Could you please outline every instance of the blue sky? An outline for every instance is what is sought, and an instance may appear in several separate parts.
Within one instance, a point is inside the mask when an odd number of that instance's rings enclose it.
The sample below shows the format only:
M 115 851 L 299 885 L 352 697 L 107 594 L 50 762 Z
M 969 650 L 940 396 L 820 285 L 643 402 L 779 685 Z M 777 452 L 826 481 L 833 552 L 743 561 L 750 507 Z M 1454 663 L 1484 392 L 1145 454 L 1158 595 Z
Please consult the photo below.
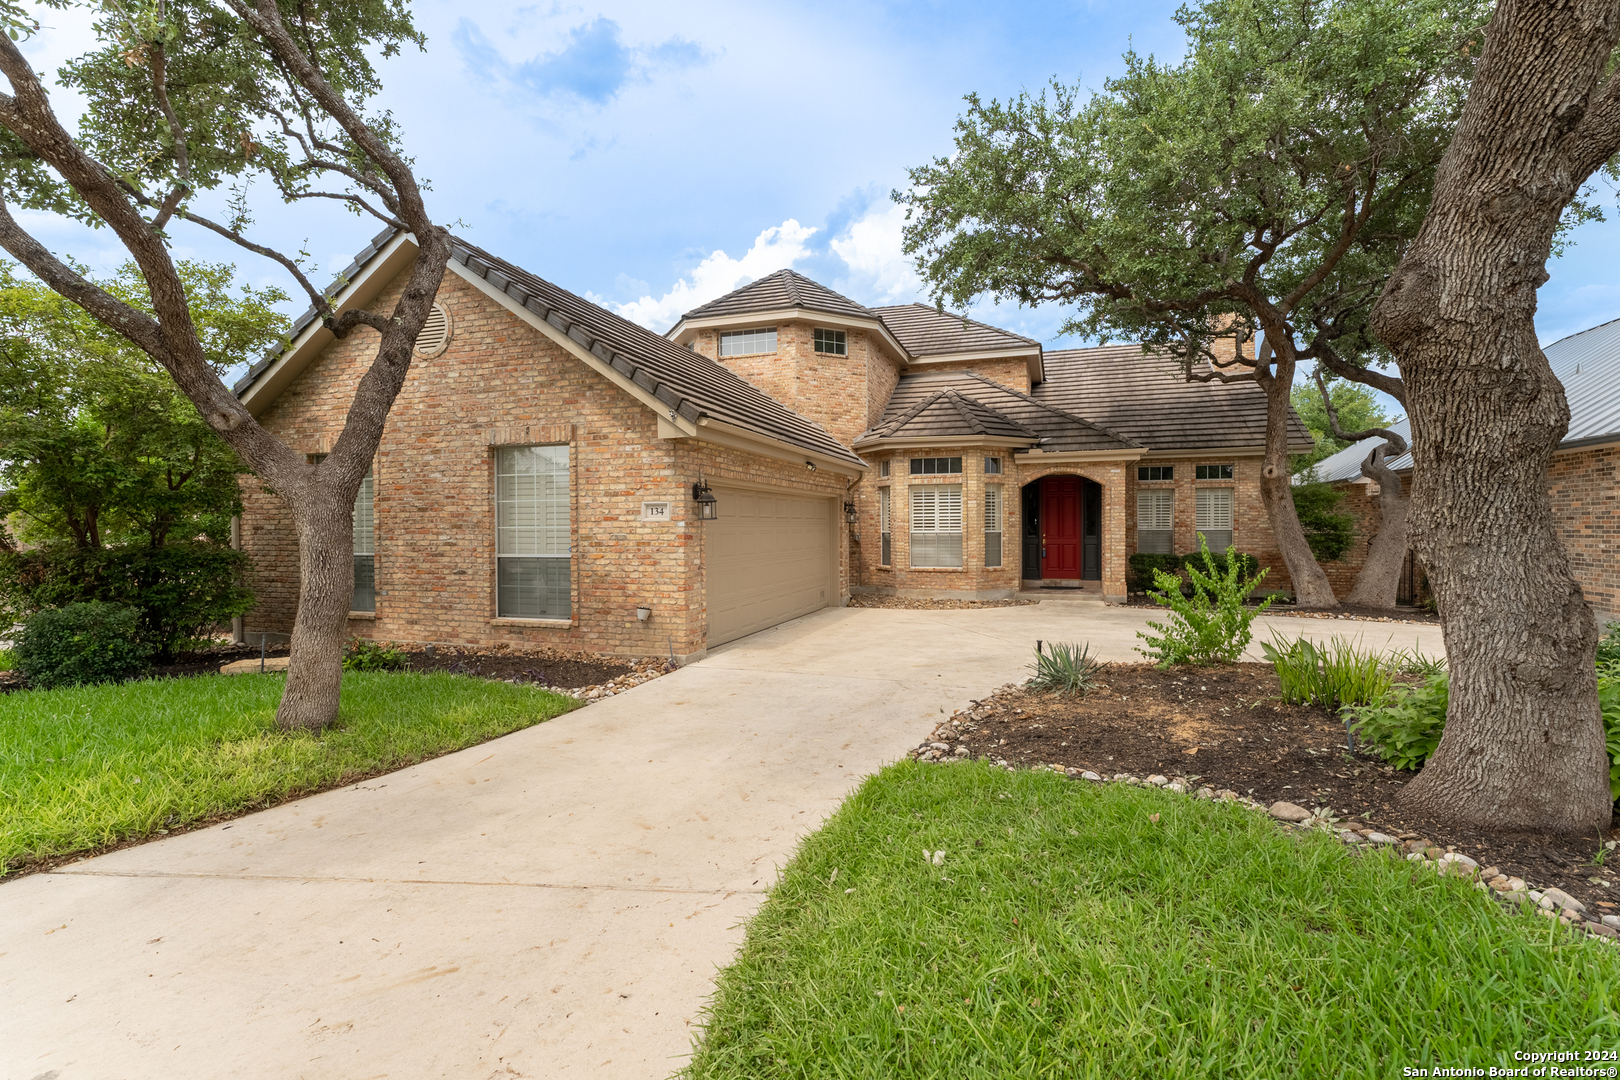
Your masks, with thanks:
M 899 214 L 888 198 L 912 167 L 946 151 L 965 92 L 1002 97 L 1058 79 L 1096 87 L 1117 71 L 1126 48 L 1176 57 L 1182 49 L 1171 3 L 795 3 L 587 3 L 582 4 L 416 3 L 428 51 L 385 62 L 383 103 L 398 117 L 421 176 L 431 178 L 430 211 L 474 241 L 542 276 L 662 331 L 685 309 L 787 264 L 869 305 L 926 299 L 899 248 Z M 1541 291 L 1540 335 L 1545 342 L 1620 316 L 1620 282 L 1612 267 L 1620 223 L 1586 226 Z M 327 275 L 342 268 L 378 227 L 331 208 L 286 208 L 264 199 L 257 235 L 288 250 L 305 244 Z M 87 25 L 78 14 L 45 11 L 46 31 L 23 45 L 37 69 L 51 70 L 88 43 Z M 34 215 L 28 223 L 53 247 L 105 270 L 122 259 L 109 237 Z M 270 265 L 180 225 L 180 254 L 237 262 L 247 280 L 287 284 Z M 1057 337 L 1062 310 L 1002 308 L 974 314 L 1059 348 L 1084 343 Z

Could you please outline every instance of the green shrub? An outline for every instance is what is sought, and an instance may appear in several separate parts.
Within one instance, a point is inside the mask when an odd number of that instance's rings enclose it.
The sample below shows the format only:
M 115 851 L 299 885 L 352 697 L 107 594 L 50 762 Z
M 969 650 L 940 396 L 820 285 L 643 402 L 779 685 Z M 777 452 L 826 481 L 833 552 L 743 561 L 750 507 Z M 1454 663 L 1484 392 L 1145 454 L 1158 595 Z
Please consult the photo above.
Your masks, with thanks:
M 1610 773 L 1611 795 L 1616 801 L 1620 801 L 1620 660 L 1616 660 L 1600 670 L 1598 684 L 1599 705 L 1606 735 L 1606 750 L 1611 764 Z
M 1353 544 L 1355 520 L 1352 514 L 1337 512 L 1337 508 L 1344 498 L 1344 491 L 1331 484 L 1320 481 L 1296 485 L 1292 492 L 1296 513 L 1314 558 L 1320 562 L 1339 560 Z
M 1235 662 L 1252 639 L 1252 620 L 1271 605 L 1271 598 L 1252 608 L 1244 603 L 1252 590 L 1265 578 L 1266 570 L 1251 577 L 1241 571 L 1253 561 L 1239 554 L 1224 560 L 1225 571 L 1218 570 L 1216 558 L 1208 551 L 1207 540 L 1200 536 L 1203 571 L 1189 564 L 1186 569 L 1193 595 L 1184 596 L 1180 579 L 1163 571 L 1154 571 L 1158 590 L 1149 594 L 1156 602 L 1171 609 L 1171 618 L 1165 623 L 1148 622 L 1160 636 L 1137 633 L 1148 645 L 1137 649 L 1161 667 L 1182 663 L 1206 664 Z
M 1600 669 L 1611 667 L 1620 668 L 1620 621 L 1615 621 L 1608 624 L 1598 643 L 1596 657 L 1596 663 Z
M 391 642 L 385 644 L 355 637 L 350 640 L 341 664 L 345 671 L 377 671 L 402 670 L 409 666 L 408 658 L 399 646 Z
M 1392 681 L 1388 662 L 1375 651 L 1359 649 L 1352 640 L 1335 637 L 1322 646 L 1302 637 L 1290 643 L 1274 632 L 1272 642 L 1260 644 L 1266 659 L 1273 664 L 1281 683 L 1284 700 L 1291 704 L 1312 704 L 1331 709 L 1347 705 L 1365 705 L 1380 702 L 1390 693 Z
M 1093 686 L 1096 676 L 1104 666 L 1104 661 L 1089 656 L 1089 645 L 1055 642 L 1050 645 L 1048 653 L 1037 650 L 1037 660 L 1029 667 L 1035 674 L 1025 683 L 1028 688 L 1081 696 Z
M 1384 701 L 1366 706 L 1346 708 L 1358 736 L 1374 746 L 1383 760 L 1399 769 L 1410 770 L 1418 767 L 1431 756 L 1441 739 L 1449 698 L 1449 675 L 1441 672 L 1419 686 L 1395 685 Z
M 148 670 L 151 648 L 139 635 L 139 614 L 131 607 L 109 603 L 92 602 L 72 604 L 39 612 L 28 620 L 13 650 L 17 670 L 31 688 L 42 689 L 116 681 L 138 676 Z
M 1359 736 L 1376 747 L 1382 759 L 1400 769 L 1416 769 L 1435 751 L 1441 738 L 1449 699 L 1449 675 L 1442 669 L 1432 674 L 1424 684 L 1414 687 L 1397 684 L 1382 703 L 1346 709 Z M 1605 747 L 1610 765 L 1611 797 L 1620 802 L 1620 662 L 1600 668 L 1598 674 L 1598 693 L 1601 716 L 1605 732 Z
M 1259 569 L 1258 558 L 1233 551 L 1219 553 L 1195 552 L 1187 554 L 1135 553 L 1127 558 L 1132 586 L 1135 591 L 1144 592 L 1157 585 L 1155 573 L 1161 571 L 1180 577 L 1187 570 L 1202 566 L 1204 555 L 1214 560 L 1215 572 L 1225 574 L 1229 568 L 1229 561 L 1235 559 L 1242 575 L 1256 575 Z M 1190 583 L 1183 579 L 1182 590 L 1187 596 L 1191 593 Z
M 0 671 L 9 671 L 13 669 L 14 663 L 14 654 L 12 649 L 6 648 L 0 648 Z
M 253 592 L 241 583 L 252 567 L 247 553 L 210 541 L 192 541 L 161 546 L 129 545 L 99 549 L 80 549 L 57 546 L 24 551 L 0 552 L 0 612 L 9 610 L 25 617 L 41 610 L 82 602 L 106 602 L 133 607 L 139 611 L 138 634 L 157 656 L 168 658 L 188 639 L 205 637 L 210 629 L 246 612 L 253 604 Z

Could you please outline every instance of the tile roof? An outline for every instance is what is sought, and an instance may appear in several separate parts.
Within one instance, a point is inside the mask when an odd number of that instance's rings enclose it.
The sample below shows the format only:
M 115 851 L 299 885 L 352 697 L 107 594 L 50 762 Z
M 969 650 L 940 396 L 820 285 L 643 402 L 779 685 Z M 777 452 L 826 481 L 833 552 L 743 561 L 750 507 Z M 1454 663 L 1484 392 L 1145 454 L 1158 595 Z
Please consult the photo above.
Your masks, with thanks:
M 1045 361 L 1046 380 L 1032 391 L 1037 401 L 1090 419 L 1155 450 L 1197 450 L 1263 446 L 1266 423 L 1265 393 L 1253 382 L 1221 383 L 1187 383 L 1176 361 L 1143 353 L 1138 344 L 1046 352 Z M 1289 413 L 1289 445 L 1311 444 L 1311 436 L 1293 410 Z
M 871 319 L 877 318 L 873 311 L 789 269 L 782 269 L 683 314 L 682 320 L 697 318 L 775 311 L 792 308 Z
M 1042 403 L 967 370 L 906 375 L 899 380 L 880 423 L 860 439 L 900 438 L 900 426 L 922 416 L 931 404 L 939 417 L 943 406 L 934 403 L 950 395 L 969 400 L 1036 439 L 1042 440 L 1041 448 L 1049 452 L 1126 450 L 1141 449 L 1141 445 L 1104 427 Z M 966 431 L 954 432 L 922 430 L 921 435 L 970 434 L 992 434 L 988 432 Z
M 547 322 L 691 423 L 707 417 L 832 458 L 862 465 L 860 458 L 812 421 L 795 412 L 716 362 L 627 320 L 454 236 L 450 259 L 502 291 L 533 314 Z M 376 239 L 343 276 L 351 279 L 393 234 L 391 230 Z M 234 389 L 240 395 L 268 365 L 273 355 L 254 367 Z M 315 318 L 309 311 L 295 324 L 294 337 Z
M 1023 438 L 1034 442 L 1037 437 L 1034 432 L 987 405 L 963 395 L 954 388 L 947 388 L 924 398 L 895 418 L 880 425 L 881 437 L 910 439 L 940 436 L 985 436 L 999 438 Z
M 989 351 L 1016 348 L 1040 350 L 1040 342 L 920 303 L 872 308 L 906 350 L 915 357 L 953 353 Z

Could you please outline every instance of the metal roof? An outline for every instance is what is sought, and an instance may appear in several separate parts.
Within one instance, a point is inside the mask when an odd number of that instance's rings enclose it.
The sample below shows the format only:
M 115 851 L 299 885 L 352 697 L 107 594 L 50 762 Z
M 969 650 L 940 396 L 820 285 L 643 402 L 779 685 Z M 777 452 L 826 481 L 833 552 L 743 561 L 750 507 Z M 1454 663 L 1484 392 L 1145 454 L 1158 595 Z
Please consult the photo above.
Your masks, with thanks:
M 1560 450 L 1620 440 L 1620 320 L 1614 320 L 1556 341 L 1542 349 L 1555 375 L 1563 385 L 1571 412 L 1569 428 Z M 1349 480 L 1361 477 L 1360 464 L 1379 441 L 1375 436 L 1352 445 L 1317 463 L 1316 476 L 1323 481 Z M 1387 462 L 1392 469 L 1403 472 L 1413 466 L 1411 452 Z M 1404 417 L 1389 427 L 1411 443 L 1410 423 Z

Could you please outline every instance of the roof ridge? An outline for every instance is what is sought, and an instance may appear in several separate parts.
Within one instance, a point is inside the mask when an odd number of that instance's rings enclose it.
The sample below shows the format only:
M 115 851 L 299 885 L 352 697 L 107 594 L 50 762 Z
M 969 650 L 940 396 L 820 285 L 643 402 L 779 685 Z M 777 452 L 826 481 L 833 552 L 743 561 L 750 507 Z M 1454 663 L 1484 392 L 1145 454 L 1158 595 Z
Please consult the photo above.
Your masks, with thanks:
M 944 397 L 944 391 L 929 396 L 922 400 L 892 421 L 878 425 L 873 431 L 884 432 L 891 432 L 900 428 L 913 419 L 928 407 Z
M 976 379 L 1003 392 L 1011 394 L 1055 415 L 1077 422 L 1116 439 L 1129 446 L 1144 447 L 1145 445 L 1103 425 L 1040 401 L 1029 395 L 988 379 L 971 370 L 959 373 Z
M 966 401 L 960 393 L 953 389 L 946 389 L 940 396 L 944 397 L 966 424 L 977 434 L 982 435 L 986 434 L 986 429 L 981 419 L 966 405 Z

